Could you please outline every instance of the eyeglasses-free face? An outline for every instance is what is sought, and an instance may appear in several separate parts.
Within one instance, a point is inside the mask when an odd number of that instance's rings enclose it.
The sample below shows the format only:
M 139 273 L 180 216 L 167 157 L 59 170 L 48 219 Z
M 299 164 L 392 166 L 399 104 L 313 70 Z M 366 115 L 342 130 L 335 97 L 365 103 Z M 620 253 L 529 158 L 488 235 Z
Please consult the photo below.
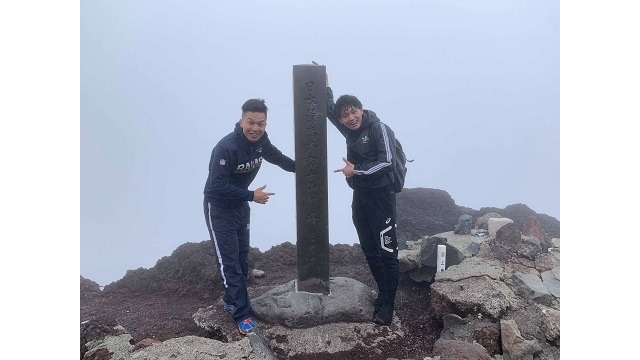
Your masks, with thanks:
M 342 112 L 340 118 L 340 122 L 348 128 L 352 130 L 356 130 L 362 125 L 362 120 L 363 110 L 355 107 L 349 107 Z
M 251 142 L 256 142 L 264 135 L 267 123 L 266 118 L 266 114 L 257 112 L 246 112 L 240 120 L 240 125 L 246 138 Z

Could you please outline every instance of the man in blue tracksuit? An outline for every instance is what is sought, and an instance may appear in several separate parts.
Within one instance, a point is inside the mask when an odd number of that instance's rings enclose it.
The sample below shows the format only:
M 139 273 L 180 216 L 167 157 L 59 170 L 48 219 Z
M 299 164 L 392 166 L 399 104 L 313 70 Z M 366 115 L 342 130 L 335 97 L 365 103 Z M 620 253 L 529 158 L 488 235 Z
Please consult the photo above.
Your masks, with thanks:
M 267 123 L 267 108 L 263 99 L 249 99 L 242 105 L 242 117 L 235 127 L 234 131 L 221 139 L 213 149 L 209 164 L 209 171 L 204 190 L 204 211 L 206 223 L 217 259 L 220 277 L 225 289 L 224 300 L 224 307 L 231 315 L 238 325 L 238 331 L 244 335 L 253 330 L 255 324 L 246 285 L 248 273 L 248 254 L 250 247 L 250 208 L 248 202 L 252 201 L 261 204 L 266 204 L 273 193 L 265 192 L 266 184 L 251 191 L 247 189 L 256 176 L 264 160 L 274 164 L 289 172 L 295 172 L 295 161 L 280 152 L 270 141 L 265 130 Z
M 393 131 L 377 117 L 374 111 L 364 109 L 358 98 L 352 95 L 341 95 L 334 104 L 333 93 L 327 80 L 327 117 L 346 139 L 347 151 L 347 158 L 342 158 L 346 166 L 333 172 L 343 172 L 349 186 L 353 189 L 352 210 L 352 219 L 358 235 L 359 241 L 372 275 L 378 287 L 378 294 L 374 304 L 373 322 L 385 325 L 391 324 L 394 310 L 399 277 L 398 245 L 396 234 L 396 197 L 391 172 L 394 166 L 393 151 L 395 147 Z

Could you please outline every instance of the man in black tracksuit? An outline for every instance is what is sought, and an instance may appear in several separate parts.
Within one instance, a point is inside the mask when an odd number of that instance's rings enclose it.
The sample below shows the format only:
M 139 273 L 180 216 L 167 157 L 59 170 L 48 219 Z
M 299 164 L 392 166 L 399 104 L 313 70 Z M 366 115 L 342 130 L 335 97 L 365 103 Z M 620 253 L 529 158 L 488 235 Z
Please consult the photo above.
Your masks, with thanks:
M 393 132 L 389 127 L 381 122 L 373 111 L 363 109 L 361 102 L 353 95 L 342 95 L 334 105 L 333 93 L 327 82 L 327 115 L 332 124 L 345 136 L 347 147 L 347 159 L 342 158 L 346 166 L 333 172 L 343 172 L 349 186 L 353 189 L 352 210 L 352 217 L 358 236 L 360 244 L 378 288 L 378 295 L 375 301 L 373 319 L 377 323 L 388 325 L 392 320 L 399 275 L 398 250 L 396 234 L 396 200 L 392 177 L 390 173 L 393 169 L 393 150 L 395 146 Z
M 248 273 L 248 254 L 250 247 L 250 208 L 248 202 L 252 201 L 261 204 L 266 204 L 273 193 L 265 192 L 266 184 L 253 191 L 247 189 L 256 176 L 264 160 L 274 164 L 289 172 L 295 172 L 295 161 L 282 154 L 270 141 L 266 133 L 267 109 L 263 99 L 250 99 L 242 105 L 242 117 L 235 127 L 234 131 L 221 139 L 213 149 L 209 164 L 209 171 L 204 190 L 204 211 L 206 223 L 217 259 L 220 277 L 225 289 L 224 300 L 224 307 L 231 315 L 238 325 L 238 331 L 243 335 L 253 330 L 255 324 L 246 285 Z

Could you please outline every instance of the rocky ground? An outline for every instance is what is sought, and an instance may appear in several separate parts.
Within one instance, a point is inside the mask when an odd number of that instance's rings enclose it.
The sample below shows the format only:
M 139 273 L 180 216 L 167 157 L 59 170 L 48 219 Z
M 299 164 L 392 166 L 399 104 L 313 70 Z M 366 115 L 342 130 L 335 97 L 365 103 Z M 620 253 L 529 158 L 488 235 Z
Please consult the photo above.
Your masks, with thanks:
M 194 266 L 202 257 L 197 253 L 208 252 L 209 242 L 185 244 L 169 257 L 163 259 L 152 269 L 131 271 L 121 280 L 107 286 L 101 292 L 97 284 L 87 279 L 81 279 L 81 305 L 80 314 L 82 320 L 100 319 L 90 323 L 120 324 L 133 336 L 135 342 L 149 338 L 160 341 L 190 335 L 214 338 L 223 341 L 237 341 L 240 336 L 235 331 L 235 325 L 230 317 L 221 309 L 216 314 L 219 318 L 217 322 L 225 327 L 222 333 L 210 334 L 197 326 L 191 317 L 198 309 L 221 303 L 222 289 L 218 286 L 194 288 L 194 283 L 180 285 L 169 275 L 164 284 L 157 287 L 152 285 L 154 281 L 161 279 L 162 274 L 150 274 L 157 270 L 167 270 L 169 263 L 176 265 L 174 274 L 188 269 L 178 264 L 184 263 L 183 255 L 191 259 Z M 379 347 L 380 353 L 375 354 L 378 358 L 421 359 L 430 353 L 442 327 L 441 322 L 427 315 L 426 310 L 429 298 L 429 284 L 417 283 L 403 275 L 397 295 L 396 314 L 407 331 L 401 341 L 394 341 Z M 276 286 L 297 278 L 297 270 L 295 260 L 295 246 L 289 243 L 274 247 L 263 254 L 255 248 L 251 255 L 253 268 L 265 271 L 264 278 L 251 277 L 248 286 L 250 296 L 254 298 Z M 374 282 L 358 245 L 333 245 L 331 249 L 331 276 L 349 277 L 360 281 L 375 289 Z M 347 354 L 341 354 L 344 358 L 359 359 L 369 359 L 374 358 L 370 352 L 357 349 Z M 335 358 L 335 354 L 318 354 L 311 356 L 305 356 L 304 359 L 324 359 Z M 265 328 L 271 326 L 257 319 L 258 326 Z M 207 256 L 213 260 L 213 252 Z M 175 256 L 180 258 L 170 259 Z
M 191 335 L 211 338 L 227 342 L 240 339 L 232 319 L 221 309 L 222 290 L 215 266 L 214 253 L 208 240 L 197 243 L 186 243 L 177 248 L 170 256 L 160 259 L 153 268 L 130 270 L 123 278 L 100 289 L 99 285 L 89 279 L 81 278 L 80 318 L 81 322 L 81 359 L 86 336 L 99 333 L 109 326 L 121 325 L 133 336 L 133 343 L 146 339 L 163 340 Z M 339 358 L 362 359 L 422 359 L 430 354 L 442 328 L 442 322 L 427 312 L 429 301 L 429 283 L 417 283 L 402 273 L 396 301 L 396 314 L 405 330 L 403 338 L 378 345 L 376 351 L 357 349 L 341 354 Z M 477 210 L 457 206 L 445 191 L 430 189 L 407 189 L 398 195 L 398 218 L 399 236 L 405 240 L 414 240 L 422 236 L 452 230 L 461 214 L 469 214 L 476 218 L 488 212 L 497 212 L 521 225 L 528 216 L 536 213 L 522 204 L 511 205 L 504 209 L 488 208 Z M 276 286 L 284 284 L 297 278 L 295 245 L 287 242 L 274 247 L 264 253 L 254 248 L 250 254 L 250 268 L 264 271 L 264 276 L 251 276 L 248 283 L 250 297 L 255 298 Z M 356 279 L 372 288 L 376 288 L 359 245 L 331 245 L 330 276 Z M 217 323 L 223 326 L 223 331 L 212 334 L 197 326 L 192 317 L 197 310 L 215 304 Z M 539 215 L 546 238 L 559 237 L 559 221 L 546 215 Z M 336 358 L 336 354 L 318 353 L 310 356 L 293 357 L 289 359 L 325 359 Z M 257 318 L 258 327 L 267 329 L 270 325 Z M 276 352 L 276 357 L 288 358 Z

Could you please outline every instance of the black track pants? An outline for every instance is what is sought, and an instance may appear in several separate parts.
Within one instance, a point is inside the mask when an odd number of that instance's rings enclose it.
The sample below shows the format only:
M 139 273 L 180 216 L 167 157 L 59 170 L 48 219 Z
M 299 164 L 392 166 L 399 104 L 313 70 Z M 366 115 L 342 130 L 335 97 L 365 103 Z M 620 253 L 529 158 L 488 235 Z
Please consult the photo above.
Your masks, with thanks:
M 398 247 L 396 232 L 396 199 L 394 190 L 386 189 L 364 190 L 356 188 L 353 193 L 352 210 L 352 217 L 359 239 L 360 244 L 369 266 L 371 273 L 377 284 L 379 296 L 382 300 L 382 305 L 394 306 L 399 276 Z
M 248 272 L 248 255 L 250 247 L 250 208 L 248 202 L 236 209 L 217 208 L 205 200 L 204 205 L 205 220 L 217 259 L 218 271 L 225 289 L 224 301 L 228 304 L 233 305 L 237 308 L 232 314 L 233 320 L 240 321 L 253 315 L 248 294 L 246 283 Z

